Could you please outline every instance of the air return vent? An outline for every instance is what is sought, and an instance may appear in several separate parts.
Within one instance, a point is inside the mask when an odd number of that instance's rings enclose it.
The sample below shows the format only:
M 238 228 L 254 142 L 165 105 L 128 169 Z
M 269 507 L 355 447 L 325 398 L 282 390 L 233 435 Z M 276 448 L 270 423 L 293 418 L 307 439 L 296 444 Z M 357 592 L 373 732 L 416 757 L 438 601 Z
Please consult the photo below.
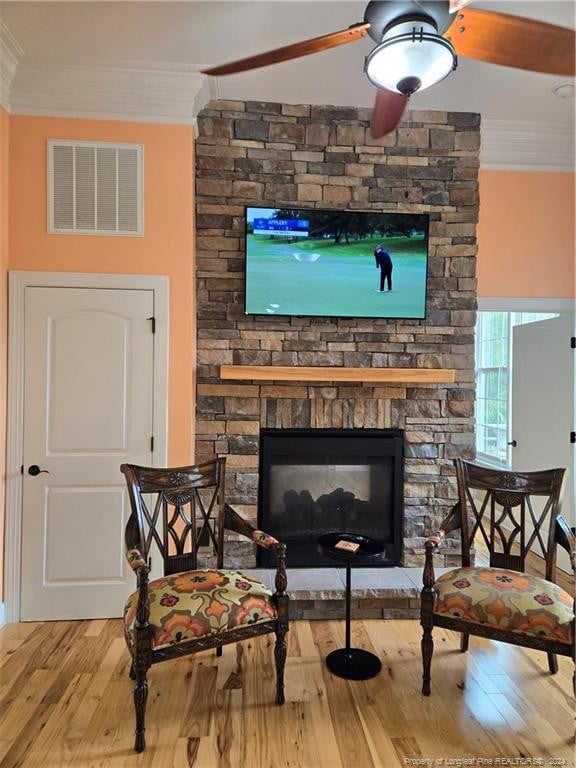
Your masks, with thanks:
M 137 236 L 143 235 L 143 195 L 142 190 L 143 168 L 143 145 L 54 140 L 48 141 L 48 232 L 63 234 L 91 234 Z

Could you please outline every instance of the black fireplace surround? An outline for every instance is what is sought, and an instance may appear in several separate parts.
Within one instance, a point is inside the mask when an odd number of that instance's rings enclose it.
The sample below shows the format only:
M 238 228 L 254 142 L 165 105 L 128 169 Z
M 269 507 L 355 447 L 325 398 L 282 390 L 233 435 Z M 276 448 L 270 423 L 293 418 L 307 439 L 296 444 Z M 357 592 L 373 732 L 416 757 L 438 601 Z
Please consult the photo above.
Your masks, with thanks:
M 264 429 L 260 433 L 258 526 L 287 544 L 287 566 L 292 567 L 334 567 L 334 562 L 318 553 L 316 543 L 320 535 L 332 532 L 358 533 L 381 540 L 386 544 L 382 566 L 400 565 L 402 557 L 403 517 L 403 431 L 394 429 Z M 258 565 L 272 568 L 273 559 L 268 552 L 259 548 Z

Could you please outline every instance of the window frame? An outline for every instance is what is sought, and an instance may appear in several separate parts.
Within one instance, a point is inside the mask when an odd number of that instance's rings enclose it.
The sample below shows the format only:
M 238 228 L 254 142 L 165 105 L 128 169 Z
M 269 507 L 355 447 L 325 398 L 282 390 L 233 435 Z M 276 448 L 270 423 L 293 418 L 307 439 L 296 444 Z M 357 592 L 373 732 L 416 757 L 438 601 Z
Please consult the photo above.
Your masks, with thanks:
M 506 458 L 501 460 L 494 455 L 479 449 L 479 426 L 488 427 L 500 431 L 505 430 L 505 443 L 510 442 L 511 427 L 510 423 L 511 401 L 511 336 L 510 313 L 502 310 L 479 310 L 475 328 L 475 367 L 476 389 L 475 437 L 476 455 L 477 460 L 485 465 L 497 468 L 509 468 L 510 462 L 510 446 L 506 445 Z M 497 312 L 506 315 L 506 334 L 499 338 L 505 341 L 505 365 L 478 365 L 481 341 L 478 336 L 478 331 L 481 315 L 494 314 Z M 499 385 L 499 378 L 502 371 L 507 378 L 506 387 L 506 397 L 505 401 L 506 411 L 505 423 L 503 427 L 498 424 L 489 426 L 485 421 L 481 426 L 479 422 L 480 406 L 480 400 L 491 401 L 498 403 L 502 402 L 500 397 L 491 398 L 487 397 L 480 397 L 482 374 L 496 373 Z M 496 341 L 495 337 L 483 341 Z M 498 396 L 501 388 L 498 386 Z

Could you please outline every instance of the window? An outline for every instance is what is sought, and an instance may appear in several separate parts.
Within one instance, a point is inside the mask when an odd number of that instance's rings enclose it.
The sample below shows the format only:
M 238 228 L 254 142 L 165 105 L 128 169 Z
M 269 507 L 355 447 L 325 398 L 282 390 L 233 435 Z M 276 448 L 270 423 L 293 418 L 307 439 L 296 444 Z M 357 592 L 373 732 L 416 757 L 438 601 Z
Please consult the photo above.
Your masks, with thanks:
M 511 463 L 509 440 L 511 423 L 511 386 L 512 330 L 513 326 L 544 320 L 559 316 L 555 313 L 479 311 L 477 316 L 475 357 L 476 377 L 476 450 L 479 461 L 501 467 L 510 467 Z

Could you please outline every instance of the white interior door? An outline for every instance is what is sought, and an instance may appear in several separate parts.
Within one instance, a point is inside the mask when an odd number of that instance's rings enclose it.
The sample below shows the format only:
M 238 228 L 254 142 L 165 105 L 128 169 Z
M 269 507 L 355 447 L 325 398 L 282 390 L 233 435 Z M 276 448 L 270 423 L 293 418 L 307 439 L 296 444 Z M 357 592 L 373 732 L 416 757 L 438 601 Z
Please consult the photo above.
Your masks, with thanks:
M 147 465 L 152 463 L 151 440 L 153 429 L 154 339 L 150 319 L 154 314 L 154 292 L 150 290 L 27 287 L 25 291 L 24 332 L 24 400 L 21 616 L 23 620 L 75 619 L 120 616 L 126 595 L 134 589 L 133 575 L 125 563 L 123 531 L 130 510 L 119 465 L 125 461 Z M 31 474 L 32 466 L 40 467 L 41 474 Z
M 528 471 L 559 467 L 563 467 L 567 470 L 563 488 L 562 513 L 570 524 L 574 526 L 574 447 L 570 441 L 570 433 L 574 428 L 574 353 L 569 342 L 574 333 L 574 314 L 568 313 L 555 318 L 513 327 L 512 362 L 512 438 L 517 444 L 512 450 L 512 469 Z M 558 564 L 566 570 L 570 570 L 567 557 L 559 549 Z

